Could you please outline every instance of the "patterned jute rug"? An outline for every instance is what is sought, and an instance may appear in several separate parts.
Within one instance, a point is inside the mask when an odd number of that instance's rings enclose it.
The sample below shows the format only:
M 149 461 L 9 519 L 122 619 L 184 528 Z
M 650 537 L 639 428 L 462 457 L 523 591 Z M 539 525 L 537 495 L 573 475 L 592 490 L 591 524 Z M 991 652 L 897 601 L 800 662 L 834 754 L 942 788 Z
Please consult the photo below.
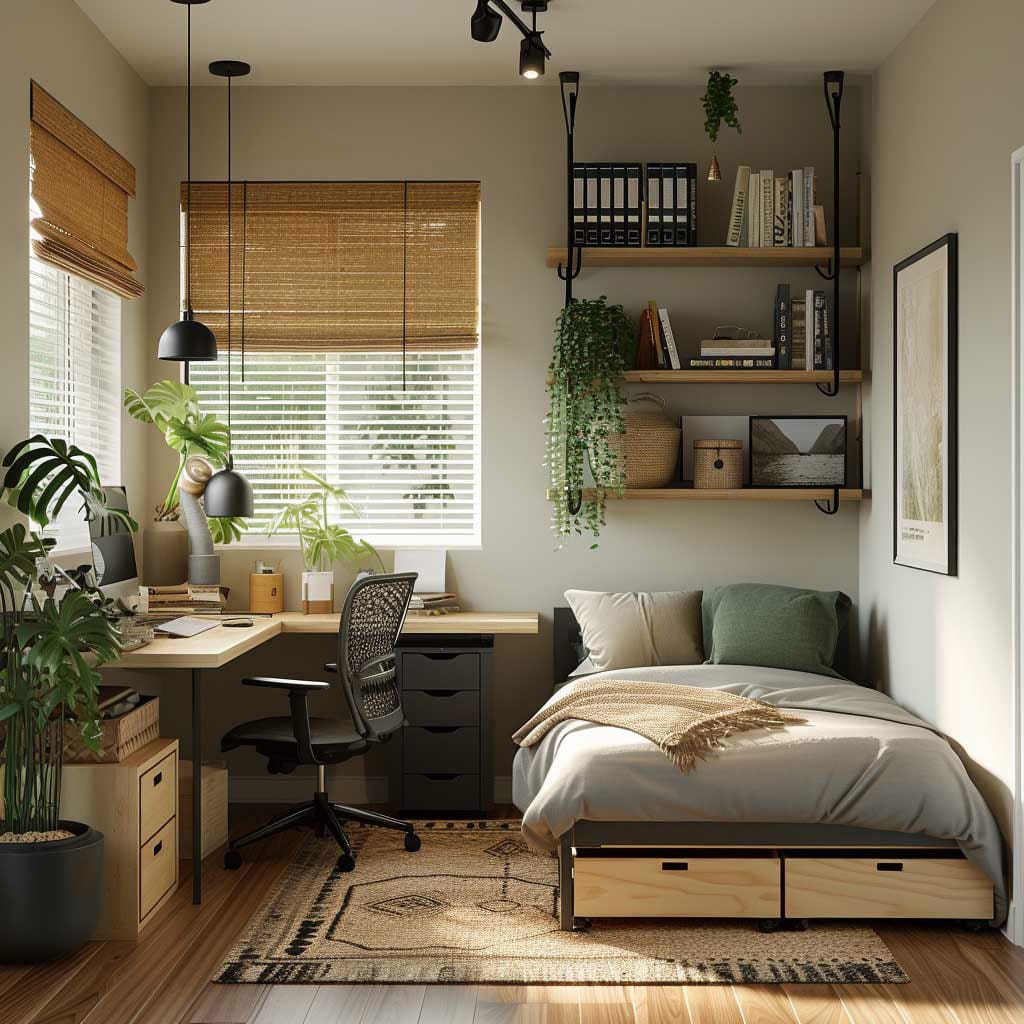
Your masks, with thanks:
M 557 924 L 558 883 L 556 858 L 528 850 L 515 821 L 440 821 L 419 823 L 422 851 L 407 854 L 397 833 L 355 825 L 348 829 L 358 860 L 352 873 L 336 871 L 337 849 L 332 840 L 309 838 L 263 903 L 213 980 L 225 983 L 401 983 L 589 984 L 902 983 L 909 980 L 886 945 L 869 927 L 813 923 L 809 931 L 760 934 L 751 921 L 656 920 L 596 921 L 589 932 L 563 933 Z

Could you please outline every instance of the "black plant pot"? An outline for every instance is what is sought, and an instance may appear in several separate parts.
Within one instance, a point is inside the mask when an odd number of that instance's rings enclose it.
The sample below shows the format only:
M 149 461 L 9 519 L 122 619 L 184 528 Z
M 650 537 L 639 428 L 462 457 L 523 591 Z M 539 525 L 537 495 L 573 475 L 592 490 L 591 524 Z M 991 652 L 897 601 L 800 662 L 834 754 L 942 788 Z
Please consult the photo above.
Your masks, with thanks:
M 81 823 L 61 820 L 59 827 L 74 834 L 71 838 L 43 843 L 0 843 L 0 963 L 30 963 L 57 958 L 78 948 L 91 938 L 98 922 L 103 894 L 103 835 Z

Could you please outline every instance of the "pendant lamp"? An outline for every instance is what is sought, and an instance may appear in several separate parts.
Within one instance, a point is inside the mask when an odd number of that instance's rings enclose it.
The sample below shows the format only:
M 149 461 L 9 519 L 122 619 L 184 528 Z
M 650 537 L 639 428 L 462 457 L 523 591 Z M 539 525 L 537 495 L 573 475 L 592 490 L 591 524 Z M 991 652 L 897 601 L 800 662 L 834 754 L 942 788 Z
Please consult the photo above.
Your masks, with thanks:
M 231 82 L 233 78 L 248 75 L 252 69 L 248 63 L 232 60 L 221 60 L 210 63 L 209 69 L 212 74 L 227 79 L 227 137 L 228 143 L 227 166 L 227 314 L 228 386 L 227 390 L 228 412 L 228 454 L 225 467 L 210 478 L 204 493 L 204 508 L 207 516 L 215 518 L 251 517 L 255 511 L 252 486 L 244 476 L 233 468 L 233 458 L 230 452 L 231 438 L 231 320 L 232 299 L 231 284 L 232 208 L 231 143 Z
M 196 361 L 213 361 L 217 359 L 217 346 L 215 336 L 207 326 L 194 318 L 191 302 L 190 282 L 191 276 L 190 246 L 191 232 L 190 206 L 191 192 L 191 5 L 206 4 L 210 0 L 172 0 L 170 2 L 187 5 L 187 143 L 186 229 L 185 304 L 184 318 L 169 326 L 160 337 L 157 357 L 162 360 L 185 362 Z

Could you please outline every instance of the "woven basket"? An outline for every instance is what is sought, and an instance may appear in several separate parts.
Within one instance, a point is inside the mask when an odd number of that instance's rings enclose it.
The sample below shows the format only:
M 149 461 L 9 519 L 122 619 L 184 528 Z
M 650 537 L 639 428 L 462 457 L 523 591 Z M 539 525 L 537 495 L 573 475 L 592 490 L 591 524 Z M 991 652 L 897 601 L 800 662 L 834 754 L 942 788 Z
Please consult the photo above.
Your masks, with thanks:
M 65 724 L 64 763 L 119 763 L 146 744 L 159 737 L 160 728 L 159 713 L 159 697 L 145 697 L 137 707 L 123 715 L 100 721 L 101 738 L 98 750 L 92 750 L 86 746 L 76 723 L 70 722 Z
M 608 445 L 625 463 L 625 487 L 633 489 L 663 488 L 671 484 L 675 476 L 678 463 L 681 428 L 664 413 L 664 401 L 658 396 L 646 393 L 634 396 L 629 401 L 629 405 L 651 402 L 659 407 L 659 411 L 640 411 L 628 409 L 625 415 L 626 433 L 609 438 Z
M 705 439 L 694 441 L 694 488 L 699 489 L 737 489 L 743 487 L 743 443 L 738 440 L 724 440 Z

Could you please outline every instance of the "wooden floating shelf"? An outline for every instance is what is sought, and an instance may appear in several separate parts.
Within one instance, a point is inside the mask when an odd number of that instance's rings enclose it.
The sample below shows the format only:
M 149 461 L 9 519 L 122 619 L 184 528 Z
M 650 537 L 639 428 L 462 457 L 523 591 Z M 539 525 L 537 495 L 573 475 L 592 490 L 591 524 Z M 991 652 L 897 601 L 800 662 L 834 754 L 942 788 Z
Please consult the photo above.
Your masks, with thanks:
M 778 489 L 745 488 L 739 489 L 698 489 L 690 487 L 656 489 L 627 489 L 620 495 L 612 491 L 607 492 L 607 500 L 707 501 L 767 501 L 782 502 L 832 500 L 833 488 L 800 488 Z M 839 492 L 840 502 L 869 500 L 870 492 L 860 488 L 841 488 Z M 584 490 L 584 499 L 593 496 L 594 490 Z M 547 490 L 547 500 L 552 500 L 555 492 Z
M 706 267 L 810 267 L 827 265 L 834 253 L 831 247 L 782 247 L 748 248 L 721 246 L 696 246 L 692 247 L 657 248 L 584 247 L 582 261 L 583 268 L 620 267 L 679 267 L 683 266 Z M 865 261 L 862 247 L 841 247 L 841 262 L 843 266 L 859 266 Z M 546 263 L 549 268 L 567 263 L 566 248 L 553 246 L 547 250 Z
M 625 383 L 666 384 L 686 383 L 745 384 L 797 384 L 832 383 L 833 371 L 779 370 L 631 370 L 624 373 Z M 866 372 L 861 370 L 840 370 L 840 383 L 859 385 L 867 378 Z M 549 374 L 545 381 L 550 385 L 555 379 Z

